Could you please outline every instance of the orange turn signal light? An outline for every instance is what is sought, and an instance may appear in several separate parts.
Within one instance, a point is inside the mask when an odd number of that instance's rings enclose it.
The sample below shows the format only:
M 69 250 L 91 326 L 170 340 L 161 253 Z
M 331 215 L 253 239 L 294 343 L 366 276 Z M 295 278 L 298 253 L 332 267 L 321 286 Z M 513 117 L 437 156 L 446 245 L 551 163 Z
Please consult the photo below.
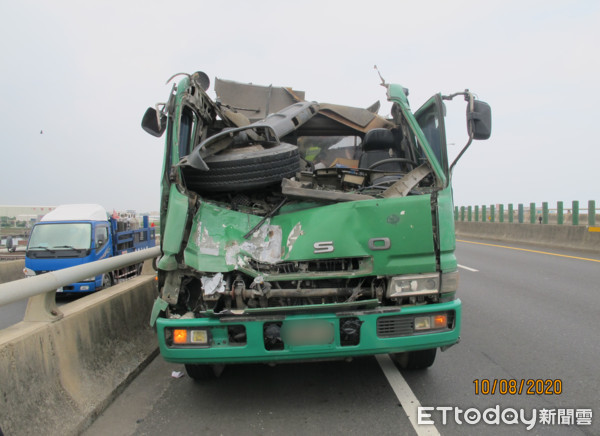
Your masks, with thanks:
M 177 329 L 173 330 L 173 342 L 176 344 L 183 344 L 187 343 L 187 330 L 185 329 Z
M 432 318 L 434 318 L 433 328 L 442 328 L 447 326 L 447 315 L 445 314 L 438 314 L 440 315 L 436 315 Z

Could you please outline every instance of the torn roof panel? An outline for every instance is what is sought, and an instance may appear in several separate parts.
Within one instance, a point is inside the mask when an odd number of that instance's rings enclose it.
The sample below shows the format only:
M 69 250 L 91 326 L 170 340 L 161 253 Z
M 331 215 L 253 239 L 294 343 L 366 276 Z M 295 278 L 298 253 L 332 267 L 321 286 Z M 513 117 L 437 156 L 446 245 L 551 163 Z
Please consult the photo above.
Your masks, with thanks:
M 332 113 L 349 121 L 363 128 L 369 124 L 377 115 L 365 109 L 326 103 L 322 103 L 320 106 L 320 112 L 326 115 L 328 115 Z
M 251 84 L 215 78 L 215 91 L 221 103 L 246 116 L 252 122 L 261 120 L 272 114 L 298 102 L 305 101 L 305 92 L 284 87 L 264 86 Z M 390 129 L 394 125 L 384 118 L 372 112 L 374 105 L 367 109 L 335 104 L 323 103 L 320 106 L 319 114 L 323 116 L 314 118 L 298 129 L 303 132 L 324 133 L 330 130 L 339 131 L 340 124 L 349 128 L 349 134 L 356 132 L 365 133 L 371 129 L 385 127 Z
M 320 104 L 320 109 L 319 113 L 327 117 L 353 129 L 365 133 L 370 130 L 376 128 L 392 128 L 395 124 L 378 115 L 370 112 L 366 109 L 345 106 L 326 104 Z
M 224 105 L 230 106 L 248 117 L 250 121 L 257 121 L 263 119 L 268 115 L 279 111 L 293 104 L 301 101 L 305 101 L 305 95 L 304 91 L 293 90 L 292 88 L 256 85 L 215 78 L 215 84 L 214 88 L 218 98 Z

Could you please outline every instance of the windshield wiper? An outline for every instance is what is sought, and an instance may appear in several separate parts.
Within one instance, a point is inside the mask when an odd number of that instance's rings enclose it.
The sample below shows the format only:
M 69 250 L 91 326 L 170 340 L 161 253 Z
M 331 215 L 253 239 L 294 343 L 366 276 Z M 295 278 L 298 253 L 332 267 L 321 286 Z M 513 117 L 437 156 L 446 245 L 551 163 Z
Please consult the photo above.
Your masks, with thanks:
M 52 248 L 67 248 L 75 250 L 81 250 L 83 249 L 77 248 L 73 247 L 75 246 L 69 245 L 62 245 L 60 246 L 55 246 Z
M 50 252 L 55 253 L 55 251 L 44 246 L 36 246 L 34 247 L 29 247 L 29 250 L 36 249 L 43 249 Z

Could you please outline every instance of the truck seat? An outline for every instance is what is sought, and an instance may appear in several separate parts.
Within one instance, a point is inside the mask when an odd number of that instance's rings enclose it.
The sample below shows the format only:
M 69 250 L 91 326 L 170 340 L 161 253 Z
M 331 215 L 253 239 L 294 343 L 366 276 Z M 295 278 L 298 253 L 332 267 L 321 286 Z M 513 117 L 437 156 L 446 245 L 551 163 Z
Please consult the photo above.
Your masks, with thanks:
M 367 132 L 362 143 L 362 153 L 359 160 L 359 168 L 366 169 L 377 162 L 388 159 L 402 157 L 400 151 L 400 142 L 401 138 L 397 138 L 391 130 L 384 128 L 376 128 Z M 402 172 L 402 164 L 399 162 L 391 162 L 380 165 L 374 169 L 381 171 Z

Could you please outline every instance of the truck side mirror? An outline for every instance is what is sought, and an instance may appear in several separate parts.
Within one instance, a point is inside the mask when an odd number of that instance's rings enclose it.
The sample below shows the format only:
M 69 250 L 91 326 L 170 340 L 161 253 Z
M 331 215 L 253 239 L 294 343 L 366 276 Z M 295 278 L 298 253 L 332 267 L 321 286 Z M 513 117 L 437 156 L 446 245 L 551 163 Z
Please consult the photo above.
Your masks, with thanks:
M 487 140 L 491 135 L 491 107 L 485 102 L 477 100 L 473 100 L 472 111 L 469 104 L 467 108 L 467 122 L 469 133 L 475 140 Z
M 491 107 L 485 102 L 473 99 L 471 94 L 466 89 L 464 93 L 457 93 L 444 98 L 450 100 L 457 95 L 465 95 L 465 100 L 468 101 L 466 114 L 467 122 L 467 128 L 469 135 L 469 140 L 450 166 L 449 173 L 451 174 L 454 167 L 458 161 L 469 147 L 473 140 L 487 140 L 491 135 Z
M 162 113 L 158 114 L 157 110 L 153 107 L 149 107 L 146 111 L 143 117 L 141 125 L 144 131 L 156 137 L 160 137 L 164 132 L 166 128 L 166 116 Z

